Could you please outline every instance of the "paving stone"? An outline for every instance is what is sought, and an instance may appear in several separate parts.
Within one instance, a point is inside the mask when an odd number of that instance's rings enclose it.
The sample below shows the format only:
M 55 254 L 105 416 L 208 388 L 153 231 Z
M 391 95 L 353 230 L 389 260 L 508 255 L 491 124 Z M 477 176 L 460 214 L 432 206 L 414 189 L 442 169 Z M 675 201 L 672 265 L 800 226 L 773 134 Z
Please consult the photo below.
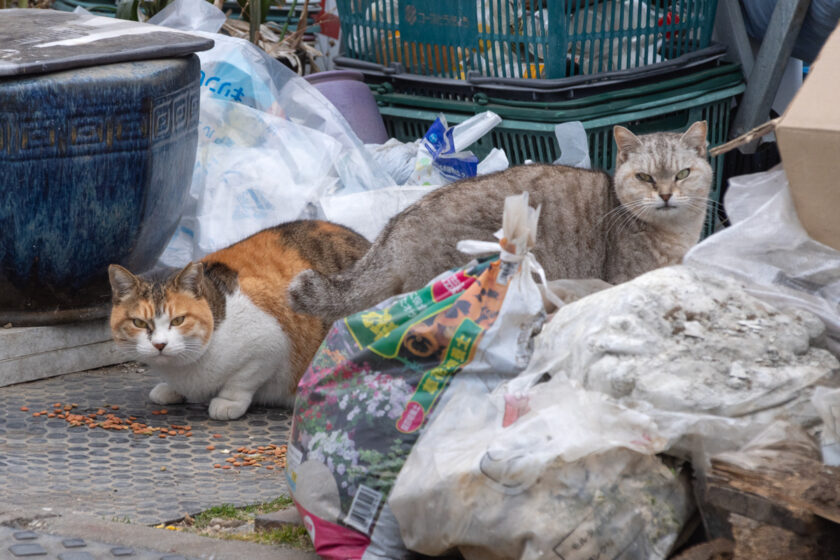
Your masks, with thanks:
M 30 557 L 46 555 L 47 551 L 39 544 L 35 543 L 28 543 L 24 544 L 16 544 L 9 547 L 10 552 L 16 557 Z
M 37 538 L 37 534 L 31 531 L 18 531 L 13 534 L 13 537 L 17 540 L 32 540 Z
M 117 558 L 129 558 L 133 560 L 159 560 L 163 558 L 174 560 L 198 560 L 176 554 L 170 554 L 150 549 L 139 549 L 108 543 L 98 542 L 89 538 L 69 537 L 65 535 L 53 535 L 36 531 L 16 531 L 12 529 L 0 526 L 0 560 L 13 560 L 19 558 L 31 558 L 47 560 L 113 560 Z M 15 537 L 23 534 L 26 538 L 26 542 L 14 541 Z M 82 547 L 67 547 L 68 542 L 71 546 L 82 543 Z M 12 557 L 6 553 L 7 548 Z
M 78 509 L 105 519 L 147 525 L 170 523 L 226 502 L 239 507 L 289 494 L 283 470 L 248 467 L 215 470 L 214 464 L 228 465 L 225 460 L 239 448 L 286 444 L 291 421 L 287 410 L 253 407 L 241 420 L 222 422 L 209 419 L 205 404 L 156 405 L 148 401 L 148 392 L 159 380 L 136 365 L 128 364 L 3 387 L 0 393 L 0 461 L 6 464 L 0 467 L 0 503 L 24 503 L 34 508 Z M 54 403 L 79 405 L 71 412 L 88 415 L 103 409 L 120 418 L 136 417 L 136 421 L 155 427 L 190 424 L 192 436 L 135 435 L 131 430 L 117 431 L 83 426 L 73 427 L 56 416 L 41 415 L 42 410 L 54 414 Z M 26 480 L 42 480 L 44 484 L 33 485 Z M 118 406 L 118 410 L 105 409 L 105 404 Z M 165 408 L 167 414 L 151 414 Z
M 58 555 L 58 560 L 97 560 L 94 556 L 87 552 L 83 551 L 74 551 L 70 552 L 65 552 Z

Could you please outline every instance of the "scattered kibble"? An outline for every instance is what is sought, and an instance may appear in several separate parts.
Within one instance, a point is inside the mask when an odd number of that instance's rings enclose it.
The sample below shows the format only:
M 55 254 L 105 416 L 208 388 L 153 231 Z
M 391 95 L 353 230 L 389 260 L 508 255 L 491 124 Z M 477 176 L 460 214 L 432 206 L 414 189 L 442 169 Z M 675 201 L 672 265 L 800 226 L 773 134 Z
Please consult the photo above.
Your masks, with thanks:
M 243 446 L 236 449 L 237 453 L 232 456 L 225 459 L 226 465 L 218 467 L 214 463 L 214 468 L 229 468 L 233 467 L 244 468 L 250 467 L 257 468 L 263 467 L 269 470 L 286 467 L 286 453 L 287 449 L 286 445 L 273 445 L 259 446 L 255 449 Z M 229 450 L 220 450 L 221 453 L 227 453 Z M 208 446 L 208 451 L 212 447 L 215 449 L 214 446 Z
M 52 406 L 52 410 L 44 410 L 33 413 L 33 417 L 46 416 L 50 418 L 60 418 L 72 426 L 84 426 L 90 429 L 99 428 L 118 431 L 129 430 L 136 435 L 143 435 L 150 436 L 157 433 L 159 437 L 164 439 L 170 436 L 183 435 L 187 437 L 191 436 L 191 426 L 173 424 L 168 427 L 154 427 L 138 421 L 136 416 L 128 416 L 127 419 L 116 415 L 112 411 L 119 410 L 120 406 L 107 404 L 93 412 L 82 414 L 72 413 L 73 409 L 78 408 L 79 404 L 64 404 L 56 402 Z M 28 411 L 29 407 L 23 406 L 22 410 Z M 158 414 L 162 411 L 152 411 L 153 414 Z
M 73 413 L 73 409 L 78 408 L 79 404 L 64 404 L 56 402 L 52 406 L 53 410 L 46 409 L 32 413 L 33 417 L 61 418 L 71 426 L 83 426 L 91 429 L 100 428 L 108 430 L 130 430 L 133 434 L 150 436 L 156 434 L 162 439 L 178 436 L 193 437 L 192 426 L 172 424 L 171 426 L 156 427 L 137 421 L 137 416 L 120 417 L 110 411 L 118 411 L 121 406 L 107 404 L 93 412 L 86 414 Z M 246 446 L 236 447 L 236 453 L 224 460 L 229 464 L 213 463 L 213 468 L 229 470 L 234 467 L 241 468 L 263 468 L 270 470 L 286 468 L 286 445 L 269 444 L 251 448 Z M 153 415 L 168 414 L 168 409 L 152 410 Z M 217 451 L 217 446 L 210 444 L 205 447 L 207 451 Z M 211 438 L 218 439 L 224 438 L 223 434 L 214 433 Z M 231 450 L 223 449 L 217 452 L 230 455 Z M 31 409 L 27 406 L 21 406 L 20 411 L 27 412 Z M 160 467 L 160 471 L 166 471 L 166 467 Z

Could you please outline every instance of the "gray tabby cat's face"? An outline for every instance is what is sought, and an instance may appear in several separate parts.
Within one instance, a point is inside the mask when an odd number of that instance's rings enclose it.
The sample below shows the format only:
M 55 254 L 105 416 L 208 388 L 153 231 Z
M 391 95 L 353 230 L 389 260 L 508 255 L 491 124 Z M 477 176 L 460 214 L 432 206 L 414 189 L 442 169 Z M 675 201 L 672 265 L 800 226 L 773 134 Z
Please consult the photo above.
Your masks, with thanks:
M 713 175 L 712 169 L 706 159 L 706 121 L 694 123 L 685 133 L 658 133 L 636 136 L 623 127 L 615 127 L 614 133 L 619 150 L 614 177 L 616 193 L 623 206 L 643 222 L 666 226 L 692 219 L 705 213 Z

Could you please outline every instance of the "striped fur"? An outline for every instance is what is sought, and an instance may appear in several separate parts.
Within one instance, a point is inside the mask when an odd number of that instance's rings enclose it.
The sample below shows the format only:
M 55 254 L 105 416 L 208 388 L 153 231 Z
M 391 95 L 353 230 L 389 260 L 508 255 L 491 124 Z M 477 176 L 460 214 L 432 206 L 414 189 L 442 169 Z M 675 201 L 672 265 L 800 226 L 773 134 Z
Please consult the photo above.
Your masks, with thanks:
M 524 165 L 489 175 L 464 180 L 437 189 L 392 219 L 370 249 L 350 270 L 332 275 L 315 270 L 303 271 L 289 286 L 291 308 L 331 321 L 370 307 L 390 296 L 418 289 L 442 271 L 465 264 L 470 258 L 456 251 L 456 242 L 466 239 L 493 240 L 493 233 L 500 228 L 505 197 L 528 191 L 531 204 L 541 206 L 537 245 L 533 252 L 546 271 L 549 279 L 578 278 L 599 278 L 612 283 L 621 282 L 658 267 L 680 262 L 685 252 L 699 239 L 706 211 L 706 203 L 713 175 L 706 158 L 706 122 L 694 123 L 684 134 L 658 133 L 637 137 L 624 127 L 615 127 L 614 133 L 619 150 L 614 178 L 605 173 L 553 165 Z

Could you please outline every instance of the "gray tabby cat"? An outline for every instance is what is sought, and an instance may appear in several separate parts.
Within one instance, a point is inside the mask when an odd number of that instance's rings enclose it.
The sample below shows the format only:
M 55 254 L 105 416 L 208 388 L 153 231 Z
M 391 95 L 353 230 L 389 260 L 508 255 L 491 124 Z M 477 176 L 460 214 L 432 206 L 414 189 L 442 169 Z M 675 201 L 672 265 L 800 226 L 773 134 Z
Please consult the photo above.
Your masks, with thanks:
M 700 239 L 713 173 L 706 156 L 706 121 L 699 121 L 683 133 L 656 133 L 638 136 L 618 125 L 613 131 L 618 149 L 614 177 L 602 172 L 552 165 L 523 165 L 493 174 L 462 180 L 432 192 L 390 220 L 367 253 L 352 268 L 329 277 L 312 270 L 302 271 L 289 285 L 289 301 L 292 309 L 331 321 L 364 310 L 393 295 L 417 290 L 443 271 L 465 264 L 470 258 L 456 250 L 458 240 L 491 240 L 500 227 L 505 197 L 528 191 L 531 205 L 541 205 L 537 243 L 533 253 L 544 268 L 549 279 L 570 278 L 599 278 L 617 284 L 659 267 L 679 263 L 688 249 Z

